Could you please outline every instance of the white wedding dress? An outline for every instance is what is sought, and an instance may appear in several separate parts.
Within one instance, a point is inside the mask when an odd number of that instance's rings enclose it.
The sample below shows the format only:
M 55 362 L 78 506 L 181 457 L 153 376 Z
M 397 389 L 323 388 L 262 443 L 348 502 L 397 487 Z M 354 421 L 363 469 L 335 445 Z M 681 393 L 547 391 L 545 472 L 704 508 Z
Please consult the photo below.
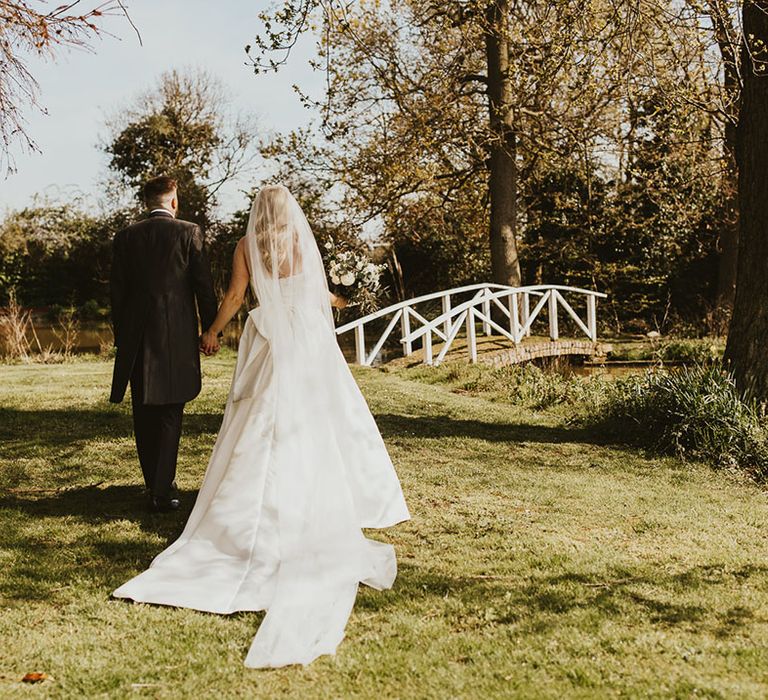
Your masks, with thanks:
M 250 312 L 239 345 L 237 363 L 221 426 L 196 503 L 181 537 L 155 558 L 148 569 L 115 590 L 113 596 L 222 614 L 240 611 L 267 610 L 244 663 L 253 668 L 309 663 L 320 655 L 333 653 L 341 640 L 361 582 L 378 589 L 391 588 L 397 572 L 393 546 L 364 537 L 361 528 L 386 528 L 409 518 L 401 487 L 375 422 L 336 342 L 327 306 L 328 293 L 317 248 L 302 213 L 293 209 L 288 246 L 289 274 L 279 266 L 285 259 L 285 238 L 272 243 L 272 261 L 255 236 L 258 202 L 254 202 L 246 239 L 252 287 L 261 304 Z

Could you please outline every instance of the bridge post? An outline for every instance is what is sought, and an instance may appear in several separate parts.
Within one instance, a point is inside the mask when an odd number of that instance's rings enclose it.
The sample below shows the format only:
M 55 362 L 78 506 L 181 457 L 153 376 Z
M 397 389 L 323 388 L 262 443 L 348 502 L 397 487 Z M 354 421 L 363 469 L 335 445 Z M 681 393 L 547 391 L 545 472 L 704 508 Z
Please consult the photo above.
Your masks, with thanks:
M 470 360 L 473 364 L 477 362 L 476 332 L 475 325 L 474 308 L 470 307 L 467 311 L 466 326 L 467 344 Z
M 550 339 L 553 341 L 557 341 L 559 337 L 557 310 L 558 306 L 557 301 L 557 295 L 558 293 L 556 289 L 550 289 L 548 293 L 548 313 L 549 319 Z
M 442 297 L 442 312 L 444 315 L 449 313 L 452 307 L 450 294 L 447 294 Z M 447 338 L 448 334 L 449 335 L 451 328 L 450 318 L 446 318 L 446 319 L 443 325 L 443 330 Z
M 489 297 L 490 295 L 490 290 L 486 288 L 483 295 L 482 312 L 485 317 L 483 321 L 483 333 L 486 335 L 491 335 L 491 327 L 487 320 L 484 320 L 490 318 L 491 309 L 491 305 Z
M 423 337 L 424 355 L 424 363 L 428 365 L 433 365 L 432 339 L 432 335 L 431 330 L 427 330 Z
M 364 338 L 364 328 L 363 323 L 355 327 L 356 356 L 358 365 L 366 365 L 365 343 Z
M 410 310 L 408 306 L 404 306 L 401 323 L 402 336 L 407 340 L 403 340 L 403 350 L 404 356 L 410 356 L 412 353 L 412 342 L 409 338 L 411 330 L 410 327 L 410 318 L 409 314 Z
M 518 307 L 518 293 L 514 292 L 508 296 L 508 306 L 510 313 L 510 331 L 516 344 L 520 342 L 520 329 Z
M 521 321 L 523 325 L 526 325 L 530 316 L 530 296 L 528 291 L 523 292 L 522 317 Z M 531 332 L 530 327 L 526 330 L 525 335 L 530 338 Z
M 589 332 L 590 338 L 593 342 L 597 342 L 597 328 L 596 301 L 595 295 L 589 294 L 587 298 L 587 325 Z

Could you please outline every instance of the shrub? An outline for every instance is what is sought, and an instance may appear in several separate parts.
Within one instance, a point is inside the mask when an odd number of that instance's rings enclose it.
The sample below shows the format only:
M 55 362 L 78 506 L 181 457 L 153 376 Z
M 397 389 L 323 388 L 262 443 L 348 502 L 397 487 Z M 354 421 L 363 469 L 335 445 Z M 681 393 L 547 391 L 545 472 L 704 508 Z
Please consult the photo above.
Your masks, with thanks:
M 96 299 L 89 299 L 80 306 L 79 313 L 80 318 L 87 321 L 97 321 L 102 319 L 104 315 L 102 307 Z
M 681 363 L 690 364 L 717 361 L 722 358 L 725 343 L 723 338 L 715 338 L 711 337 L 698 339 L 677 339 L 669 341 L 649 341 L 641 343 L 633 342 L 616 342 L 611 353 L 611 359 L 621 361 L 654 361 L 662 363 Z
M 742 400 L 730 376 L 717 360 L 678 369 L 658 369 L 617 379 L 594 376 L 589 377 L 569 376 L 529 364 L 493 368 L 486 365 L 469 365 L 457 362 L 434 367 L 419 366 L 403 370 L 409 378 L 424 382 L 445 384 L 454 391 L 475 394 L 537 410 L 561 406 L 569 415 L 569 421 L 615 440 L 688 460 L 701 460 L 719 468 L 737 469 L 758 481 L 768 481 L 768 422 L 764 411 L 756 404 Z
M 30 311 L 23 309 L 17 300 L 15 288 L 11 288 L 8 293 L 8 302 L 6 307 L 0 311 L 0 328 L 2 332 L 4 341 L 0 349 L 5 357 L 16 360 L 28 360 L 32 347 L 27 333 L 32 325 L 32 316 Z
M 658 351 L 658 358 L 664 362 L 677 362 L 691 364 L 701 364 L 718 361 L 722 356 L 724 348 L 722 340 L 718 339 L 705 339 L 701 340 L 675 340 L 661 346 Z
M 607 385 L 588 413 L 580 417 L 579 422 L 665 454 L 672 454 L 682 458 L 702 460 L 719 467 L 738 468 L 758 480 L 768 479 L 768 430 L 763 412 L 756 404 L 742 401 L 731 378 L 720 365 L 711 363 L 668 372 L 649 372 L 642 375 L 632 375 Z
M 76 307 L 67 307 L 62 310 L 58 318 L 57 323 L 52 330 L 60 345 L 59 353 L 64 360 L 71 358 L 77 345 L 77 339 L 81 329 L 81 324 Z

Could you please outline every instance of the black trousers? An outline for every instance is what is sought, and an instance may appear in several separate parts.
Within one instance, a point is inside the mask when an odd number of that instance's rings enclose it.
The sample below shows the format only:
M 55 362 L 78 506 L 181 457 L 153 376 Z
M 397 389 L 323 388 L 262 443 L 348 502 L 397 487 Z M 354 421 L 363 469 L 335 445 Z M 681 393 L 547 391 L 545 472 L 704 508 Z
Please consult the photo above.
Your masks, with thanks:
M 140 346 L 134 365 L 130 380 L 134 430 L 138 456 L 146 486 L 153 495 L 163 497 L 169 494 L 173 482 L 175 478 L 178 450 L 181 433 L 184 403 L 157 405 L 144 405 L 143 362 L 143 352 Z

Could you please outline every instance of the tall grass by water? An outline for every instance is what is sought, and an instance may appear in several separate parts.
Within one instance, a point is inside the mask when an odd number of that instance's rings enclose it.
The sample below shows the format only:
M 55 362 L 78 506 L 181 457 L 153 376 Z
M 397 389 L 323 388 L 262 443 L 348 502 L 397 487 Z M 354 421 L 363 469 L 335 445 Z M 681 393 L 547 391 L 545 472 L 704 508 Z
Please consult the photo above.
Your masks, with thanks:
M 741 398 L 731 377 L 720 363 L 681 368 L 668 372 L 651 372 L 625 377 L 605 385 L 592 411 L 582 412 L 580 420 L 594 429 L 605 430 L 617 439 L 649 447 L 659 452 L 686 459 L 703 460 L 716 467 L 737 469 L 759 481 L 768 480 L 768 424 L 764 409 L 754 402 Z

